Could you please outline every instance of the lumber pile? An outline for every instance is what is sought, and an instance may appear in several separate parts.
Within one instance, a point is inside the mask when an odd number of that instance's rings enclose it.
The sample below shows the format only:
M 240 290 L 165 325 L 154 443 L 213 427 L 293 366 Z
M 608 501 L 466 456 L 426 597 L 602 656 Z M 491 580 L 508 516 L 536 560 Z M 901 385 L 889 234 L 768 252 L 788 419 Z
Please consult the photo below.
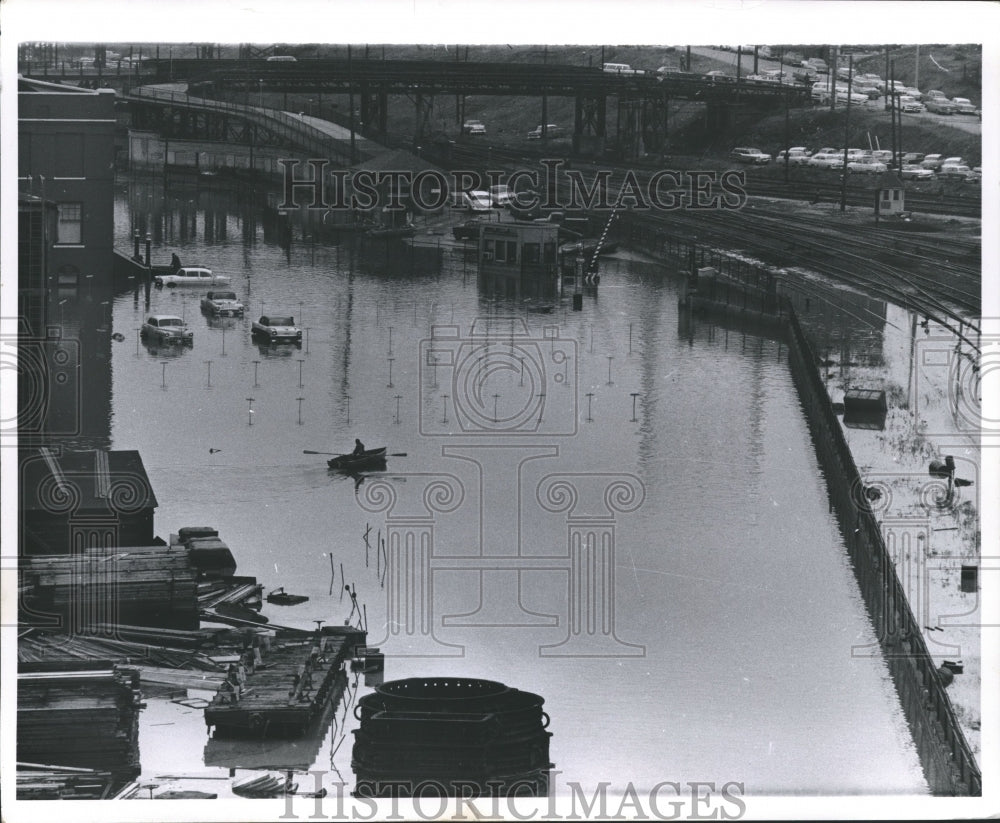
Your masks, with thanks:
M 25 605 L 36 614 L 54 614 L 63 617 L 68 628 L 76 630 L 92 622 L 132 622 L 146 625 L 192 629 L 198 627 L 197 572 L 190 562 L 187 552 L 163 546 L 91 549 L 71 555 L 49 555 L 26 557 L 21 561 L 24 579 L 32 584 L 31 592 L 25 595 Z
M 17 762 L 16 767 L 16 792 L 18 800 L 75 799 L 103 799 L 109 797 L 114 788 L 114 779 L 111 772 L 85 768 L 72 768 L 41 764 Z
M 110 773 L 113 782 L 127 782 L 139 774 L 138 713 L 140 707 L 139 674 L 133 670 L 124 668 L 47 671 L 43 665 L 38 671 L 19 671 L 17 705 L 17 758 L 19 762 L 85 769 Z M 42 791 L 36 787 L 24 791 Z

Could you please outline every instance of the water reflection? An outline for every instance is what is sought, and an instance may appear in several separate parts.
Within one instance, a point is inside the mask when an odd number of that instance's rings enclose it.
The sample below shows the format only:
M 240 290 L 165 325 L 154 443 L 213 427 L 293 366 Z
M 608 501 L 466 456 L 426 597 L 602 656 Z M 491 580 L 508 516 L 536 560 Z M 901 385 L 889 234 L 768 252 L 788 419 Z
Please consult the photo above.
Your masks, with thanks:
M 463 675 L 499 680 L 543 695 L 553 723 L 552 759 L 570 780 L 651 786 L 664 779 L 739 779 L 753 792 L 922 792 L 922 775 L 882 661 L 851 658 L 850 645 L 872 635 L 829 507 L 780 342 L 698 321 L 686 326 L 676 307 L 681 284 L 660 266 L 607 260 L 598 293 L 587 295 L 579 312 L 564 298 L 547 314 L 532 313 L 521 301 L 482 292 L 463 255 L 441 253 L 438 270 L 426 270 L 403 252 L 393 271 L 382 248 L 364 250 L 348 237 L 337 245 L 298 239 L 320 237 L 316 226 L 294 225 L 284 240 L 256 194 L 185 189 L 135 181 L 116 211 L 120 234 L 159 225 L 153 258 L 166 261 L 172 252 L 228 273 L 250 316 L 281 306 L 311 330 L 308 346 L 254 344 L 244 321 L 230 325 L 188 310 L 195 334 L 193 351 L 171 355 L 124 342 L 113 347 L 114 415 L 105 417 L 115 448 L 140 449 L 160 504 L 155 520 L 161 533 L 195 522 L 220 528 L 245 574 L 311 597 L 309 602 L 271 619 L 311 629 L 313 620 L 358 620 L 342 586 L 349 583 L 366 610 L 371 644 L 383 646 L 388 676 Z M 458 325 L 465 333 L 476 319 L 505 331 L 519 319 L 545 354 L 555 338 L 572 350 L 570 365 L 545 363 L 550 395 L 558 432 L 515 436 L 492 430 L 520 390 L 517 371 L 501 371 L 479 399 L 483 436 L 455 427 L 455 372 L 434 374 L 420 355 L 435 326 Z M 559 509 L 559 494 L 538 495 L 544 477 L 572 474 L 580 492 L 594 475 L 629 475 L 642 487 L 641 506 L 608 514 L 596 490 L 575 508 Z M 175 726 L 171 743 L 158 746 L 147 722 L 142 744 L 143 773 L 189 766 L 190 752 L 205 748 L 204 726 L 196 715 Z M 385 472 L 343 476 L 304 449 L 337 453 L 357 437 L 408 456 L 389 458 Z M 149 311 L 184 312 L 195 292 L 139 294 L 137 289 L 114 301 L 114 329 L 129 334 Z M 343 701 L 314 765 L 350 775 L 349 746 L 333 739 L 355 728 Z M 633 656 L 552 655 L 553 649 L 608 636 L 619 638 Z M 580 589 L 571 586 L 572 557 L 593 570 L 614 533 L 614 562 Z M 404 612 L 385 561 L 421 563 L 399 571 L 413 585 L 412 616 Z M 388 540 L 406 514 L 423 529 L 416 552 Z M 429 475 L 452 477 L 453 498 L 424 496 Z M 418 657 L 420 642 L 433 641 L 450 656 Z M 397 501 L 395 510 L 372 510 L 371 501 L 382 492 Z

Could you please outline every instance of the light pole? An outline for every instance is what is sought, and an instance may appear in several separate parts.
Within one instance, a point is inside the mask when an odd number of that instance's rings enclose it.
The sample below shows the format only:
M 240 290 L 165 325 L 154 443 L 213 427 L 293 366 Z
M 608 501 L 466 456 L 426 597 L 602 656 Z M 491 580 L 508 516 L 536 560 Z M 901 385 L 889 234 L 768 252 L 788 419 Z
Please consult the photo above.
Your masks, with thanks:
M 258 86 L 259 90 L 258 101 L 258 107 L 261 108 L 263 107 L 262 98 L 262 92 L 263 80 L 258 78 Z

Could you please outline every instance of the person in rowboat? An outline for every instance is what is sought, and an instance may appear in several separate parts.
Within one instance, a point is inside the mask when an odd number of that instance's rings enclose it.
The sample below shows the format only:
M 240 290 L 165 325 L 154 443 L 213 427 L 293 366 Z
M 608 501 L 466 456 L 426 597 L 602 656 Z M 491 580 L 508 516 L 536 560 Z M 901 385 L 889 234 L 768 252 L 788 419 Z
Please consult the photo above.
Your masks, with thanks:
M 352 454 L 356 456 L 362 455 L 365 451 L 364 444 L 360 440 L 356 438 L 354 450 Z

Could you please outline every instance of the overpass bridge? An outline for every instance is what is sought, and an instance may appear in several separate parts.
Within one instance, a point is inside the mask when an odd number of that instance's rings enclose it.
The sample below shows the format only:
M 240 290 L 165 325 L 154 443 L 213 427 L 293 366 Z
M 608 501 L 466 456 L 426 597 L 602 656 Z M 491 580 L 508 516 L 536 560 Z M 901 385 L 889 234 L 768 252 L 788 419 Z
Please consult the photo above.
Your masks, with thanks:
M 760 110 L 805 104 L 810 99 L 808 86 L 723 78 L 680 72 L 663 75 L 639 72 L 615 74 L 596 68 L 568 65 L 485 62 L 314 58 L 283 62 L 260 59 L 181 59 L 145 61 L 142 67 L 143 83 L 186 80 L 192 95 L 208 98 L 234 93 L 249 96 L 264 92 L 353 94 L 359 97 L 361 121 L 374 139 L 386 139 L 388 110 L 403 95 L 415 105 L 413 145 L 418 146 L 430 133 L 435 96 L 496 95 L 538 97 L 559 96 L 575 98 L 573 151 L 601 150 L 608 135 L 608 99 L 617 102 L 618 143 L 636 153 L 661 150 L 666 132 L 668 104 L 672 99 L 705 102 L 709 127 L 724 124 L 737 107 L 752 107 Z

